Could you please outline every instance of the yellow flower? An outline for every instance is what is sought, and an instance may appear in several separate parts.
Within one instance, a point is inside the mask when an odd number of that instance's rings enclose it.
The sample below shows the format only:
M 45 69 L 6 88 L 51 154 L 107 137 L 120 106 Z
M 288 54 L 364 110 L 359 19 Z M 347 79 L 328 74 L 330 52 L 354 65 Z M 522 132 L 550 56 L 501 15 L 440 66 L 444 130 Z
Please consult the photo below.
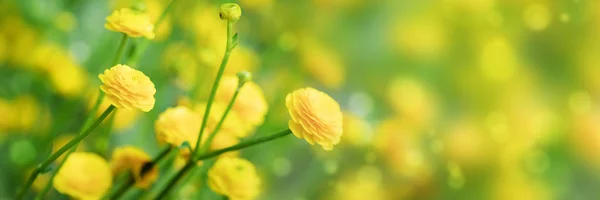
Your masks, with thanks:
M 53 183 L 54 188 L 59 192 L 70 196 L 76 199 L 99 199 L 110 189 L 112 182 L 112 176 L 110 167 L 104 158 L 92 153 L 86 152 L 74 152 L 68 157 L 63 166 L 57 173 Z
M 286 96 L 286 106 L 292 118 L 289 122 L 289 126 L 295 136 L 299 138 L 304 139 L 311 144 L 316 143 L 320 145 L 326 150 L 332 150 L 334 145 L 338 144 L 343 131 L 342 124 L 342 113 L 339 104 L 332 98 L 326 94 L 313 88 L 308 87 L 294 91 Z
M 149 15 L 144 13 L 127 8 L 121 8 L 123 9 L 116 10 L 109 16 L 106 19 L 105 28 L 106 28 L 112 31 L 125 33 L 130 37 L 139 37 L 143 36 L 149 39 L 153 39 L 155 37 L 154 30 L 154 26 Z
M 150 17 L 152 23 L 155 24 L 161 16 L 163 12 L 166 8 L 165 1 L 159 0 L 111 0 L 109 4 L 112 10 L 124 8 L 133 8 L 139 10 L 145 11 Z M 161 24 L 156 25 L 155 30 L 155 36 L 154 40 L 163 40 L 167 38 L 170 34 L 172 30 L 172 23 L 170 15 L 166 15 Z
M 244 159 L 233 157 L 223 157 L 218 159 L 208 172 L 208 186 L 216 193 L 227 196 L 230 200 L 240 200 L 255 199 L 260 193 L 261 180 L 257 173 L 254 165 L 250 162 Z
M 98 76 L 102 83 L 101 90 L 106 93 L 106 97 L 112 104 L 118 108 L 123 108 L 131 111 L 134 107 L 146 112 L 150 111 L 154 106 L 155 101 L 154 96 L 156 92 L 154 85 L 151 81 L 145 74 L 126 65 L 118 64 L 111 68 L 104 71 L 104 73 Z
M 250 129 L 249 131 L 262 124 L 265 116 L 268 110 L 268 105 L 265 99 L 262 89 L 255 82 L 246 82 L 242 88 L 232 108 L 239 116 L 244 124 Z M 234 76 L 224 76 L 221 81 L 219 89 L 216 95 L 215 100 L 226 104 L 230 102 L 238 85 L 238 79 Z
M 153 167 L 148 171 L 144 174 L 142 174 L 142 170 L 144 166 L 152 162 L 152 160 L 150 156 L 142 150 L 136 147 L 132 146 L 126 146 L 120 147 L 114 149 L 112 156 L 111 165 L 113 174 L 116 175 L 124 171 L 128 171 L 132 173 L 136 181 L 136 187 L 142 188 L 146 188 L 152 184 L 157 178 L 159 174 L 157 167 Z
M 242 14 L 242 11 L 239 5 L 234 3 L 226 3 L 221 5 L 219 15 L 221 19 L 230 21 L 235 22 L 239 20 Z
M 113 128 L 116 130 L 123 130 L 131 126 L 138 118 L 140 114 L 140 110 L 125 110 L 121 110 L 113 111 L 114 118 L 113 123 Z M 112 103 L 105 96 L 98 108 L 95 114 L 98 118 Z M 88 109 L 92 109 L 96 101 L 99 90 L 95 89 L 89 93 L 88 98 Z M 110 120 L 106 120 L 102 123 L 108 123 Z
M 156 135 L 157 141 L 161 144 L 168 144 L 174 146 L 179 146 L 185 142 L 189 142 L 190 146 L 194 149 L 197 139 L 201 124 L 201 116 L 185 106 L 177 106 L 169 109 L 160 114 L 155 124 Z M 189 155 L 189 150 L 182 150 L 182 154 Z

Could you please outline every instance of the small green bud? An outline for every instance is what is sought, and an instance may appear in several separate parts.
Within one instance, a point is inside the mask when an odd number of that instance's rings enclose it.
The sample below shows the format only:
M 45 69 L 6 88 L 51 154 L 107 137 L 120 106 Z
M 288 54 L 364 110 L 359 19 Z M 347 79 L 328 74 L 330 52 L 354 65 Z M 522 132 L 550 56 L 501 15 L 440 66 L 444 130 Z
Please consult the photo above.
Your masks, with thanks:
M 249 72 L 245 71 L 241 71 L 236 74 L 238 78 L 238 87 L 240 87 L 247 82 L 252 80 L 252 74 Z
M 222 4 L 220 8 L 220 12 L 219 15 L 221 19 L 226 20 L 233 22 L 235 22 L 239 20 L 242 14 L 242 11 L 239 5 L 235 3 L 225 3 L 227 4 Z

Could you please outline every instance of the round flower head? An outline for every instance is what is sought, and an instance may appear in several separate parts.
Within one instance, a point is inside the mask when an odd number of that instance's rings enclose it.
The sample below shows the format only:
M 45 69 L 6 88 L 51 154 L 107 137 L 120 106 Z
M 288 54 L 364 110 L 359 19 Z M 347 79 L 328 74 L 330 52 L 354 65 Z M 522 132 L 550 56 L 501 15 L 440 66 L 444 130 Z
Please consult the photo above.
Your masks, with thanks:
M 162 144 L 166 143 L 173 146 L 179 146 L 187 141 L 194 149 L 200 128 L 201 117 L 196 113 L 187 107 L 183 106 L 177 106 L 173 108 L 168 108 L 167 110 L 160 114 L 155 124 L 156 136 L 158 142 Z M 186 150 L 183 150 L 184 154 L 191 153 Z
M 100 88 L 106 95 L 106 97 L 112 104 L 118 108 L 122 108 L 129 110 L 136 108 L 146 112 L 150 111 L 154 106 L 155 101 L 154 96 L 156 92 L 154 85 L 151 81 L 145 74 L 126 65 L 118 64 L 111 68 L 104 71 L 104 73 L 99 75 L 99 77 L 103 84 Z
M 76 199 L 99 199 L 110 189 L 112 182 L 112 176 L 110 168 L 105 159 L 95 154 L 87 152 L 73 152 L 67 159 L 63 165 L 57 173 L 53 183 L 54 188 L 59 192 L 70 196 Z
M 235 157 L 220 157 L 208 172 L 208 186 L 216 193 L 227 196 L 230 200 L 245 200 L 254 199 L 259 195 L 260 191 L 261 180 L 257 174 L 255 166 L 247 160 Z
M 155 37 L 154 30 L 154 26 L 149 15 L 138 11 L 127 8 L 123 8 L 114 11 L 111 15 L 106 18 L 105 28 L 106 28 L 112 31 L 125 33 L 130 37 L 139 37 L 143 36 L 149 39 L 153 39 Z
M 116 175 L 124 171 L 128 171 L 132 173 L 135 179 L 136 183 L 136 187 L 142 188 L 146 188 L 152 184 L 157 178 L 159 173 L 156 167 L 151 168 L 143 174 L 142 173 L 144 166 L 150 164 L 152 160 L 149 155 L 142 150 L 136 147 L 130 146 L 126 146 L 117 148 L 113 151 L 111 163 L 112 171 L 114 175 Z
M 230 21 L 235 22 L 239 20 L 242 14 L 242 11 L 239 5 L 235 3 L 226 3 L 221 5 L 219 15 L 221 19 Z
M 342 124 L 342 113 L 339 105 L 336 101 L 326 94 L 313 88 L 307 87 L 308 88 L 299 89 L 291 93 L 286 96 L 286 106 L 292 118 L 289 122 L 289 127 L 295 136 L 299 138 L 304 139 L 311 144 L 316 143 L 320 145 L 326 150 L 332 150 L 334 145 L 338 144 L 343 131 Z

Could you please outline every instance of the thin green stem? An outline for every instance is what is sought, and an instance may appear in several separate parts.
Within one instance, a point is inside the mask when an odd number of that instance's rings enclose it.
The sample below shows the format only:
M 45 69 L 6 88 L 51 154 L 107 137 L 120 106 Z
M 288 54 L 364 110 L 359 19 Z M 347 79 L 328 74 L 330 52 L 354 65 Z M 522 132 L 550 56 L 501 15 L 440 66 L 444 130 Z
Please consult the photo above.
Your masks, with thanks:
M 235 91 L 233 96 L 226 108 L 226 109 L 217 125 L 208 138 L 202 147 L 202 152 L 206 152 L 209 148 L 212 143 L 213 140 L 218 133 L 224 122 L 229 112 L 232 108 L 233 105 L 239 94 L 239 93 L 245 82 L 241 82 L 243 80 L 238 80 L 242 83 L 238 85 L 238 86 Z
M 221 78 L 223 74 L 231 53 L 232 47 L 231 49 L 232 39 L 232 30 L 233 22 L 227 20 L 227 37 L 225 53 L 220 66 L 216 77 L 212 87 L 211 92 L 208 99 L 199 134 L 199 136 L 196 142 L 195 149 L 190 158 L 199 154 L 200 144 L 207 122 L 212 106 L 212 104 L 216 95 L 217 90 L 219 86 Z
M 41 172 L 49 167 L 56 159 L 63 154 L 68 150 L 76 145 L 93 131 L 115 108 L 113 105 L 109 106 L 95 122 L 82 133 L 75 138 L 70 141 L 64 146 L 58 150 L 48 158 L 35 168 L 28 178 L 24 187 L 20 190 L 15 199 L 23 199 L 25 195 L 37 177 Z M 64 159 L 67 160 L 66 156 Z
M 55 177 L 58 171 L 63 165 L 67 157 L 69 157 L 71 153 L 75 151 L 76 150 L 78 145 L 75 145 L 70 151 L 65 154 L 64 158 L 54 171 L 54 172 L 50 177 L 47 184 L 42 191 L 41 191 L 37 194 L 35 199 L 42 199 L 49 192 L 52 185 L 53 180 Z M 87 127 L 92 123 L 93 117 L 98 109 L 103 99 L 103 94 L 100 90 L 100 92 L 95 101 L 94 105 L 91 110 L 89 115 L 87 116 L 83 126 L 81 128 L 79 132 L 83 132 L 85 129 Z M 51 147 L 49 151 L 50 155 L 52 151 L 52 144 Z
M 127 181 L 117 189 L 114 193 L 105 195 L 106 196 L 102 199 L 117 199 L 121 197 L 129 189 L 134 185 L 135 181 L 133 174 L 130 171 L 127 175 Z M 173 147 L 169 146 L 170 147 L 166 148 L 156 157 L 149 163 L 142 167 L 140 174 L 140 177 L 145 177 L 143 176 L 147 173 L 154 167 L 173 150 Z
M 192 162 L 187 162 L 185 166 L 169 181 L 167 186 L 162 190 L 156 199 L 161 199 L 165 198 L 173 187 L 177 184 L 178 180 L 182 178 L 187 172 L 195 167 L 197 161 L 209 159 L 220 155 L 227 152 L 234 151 L 246 148 L 251 146 L 256 145 L 270 141 L 276 139 L 283 137 L 292 133 L 291 129 L 286 129 L 279 132 L 268 136 L 258 137 L 227 148 L 222 149 L 207 153 L 199 156 L 189 161 Z
M 118 48 L 117 51 L 116 55 L 112 63 L 113 66 L 120 63 L 122 56 L 122 52 L 124 51 L 128 38 L 127 34 L 123 33 L 122 36 L 122 38 Z

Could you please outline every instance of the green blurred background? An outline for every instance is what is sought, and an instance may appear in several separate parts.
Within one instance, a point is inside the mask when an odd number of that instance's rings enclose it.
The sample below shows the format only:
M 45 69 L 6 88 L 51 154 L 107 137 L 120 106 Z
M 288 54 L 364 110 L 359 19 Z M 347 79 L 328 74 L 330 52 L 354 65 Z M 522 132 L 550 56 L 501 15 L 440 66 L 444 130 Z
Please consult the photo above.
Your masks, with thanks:
M 286 128 L 289 117 L 284 103 L 286 94 L 300 87 L 311 86 L 324 91 L 336 99 L 344 111 L 344 137 L 334 151 L 326 152 L 292 136 L 244 150 L 241 155 L 255 164 L 264 180 L 263 199 L 600 199 L 600 193 L 600 83 L 600 2 L 590 0 L 238 0 L 244 14 L 236 26 L 241 45 L 234 51 L 226 73 L 233 74 L 241 70 L 249 70 L 264 92 L 269 105 L 269 113 L 254 135 L 264 135 Z M 104 28 L 105 18 L 113 10 L 124 6 L 146 10 L 156 21 L 170 0 L 66 0 L 56 1 L 34 0 L 5 0 L 0 3 L 0 151 L 0 199 L 11 199 L 24 181 L 28 172 L 50 152 L 50 144 L 63 142 L 77 132 L 89 110 L 100 82 L 97 75 L 110 66 L 121 36 Z M 224 49 L 225 25 L 218 17 L 218 5 L 230 1 L 176 0 L 173 9 L 156 32 L 157 36 L 143 52 L 144 39 L 130 39 L 126 55 L 128 63 L 147 74 L 157 87 L 155 108 L 150 113 L 120 112 L 115 118 L 112 133 L 108 133 L 106 123 L 85 139 L 81 148 L 109 159 L 112 148 L 124 145 L 135 145 L 155 156 L 160 150 L 154 137 L 154 121 L 161 112 L 189 96 L 206 98 Z M 199 175 L 193 183 L 183 188 L 177 198 L 186 199 L 217 197 L 202 184 L 203 176 Z M 48 199 L 66 198 L 53 190 Z M 197 91 L 191 91 L 195 82 L 202 83 Z M 132 197 L 142 192 L 134 191 Z

